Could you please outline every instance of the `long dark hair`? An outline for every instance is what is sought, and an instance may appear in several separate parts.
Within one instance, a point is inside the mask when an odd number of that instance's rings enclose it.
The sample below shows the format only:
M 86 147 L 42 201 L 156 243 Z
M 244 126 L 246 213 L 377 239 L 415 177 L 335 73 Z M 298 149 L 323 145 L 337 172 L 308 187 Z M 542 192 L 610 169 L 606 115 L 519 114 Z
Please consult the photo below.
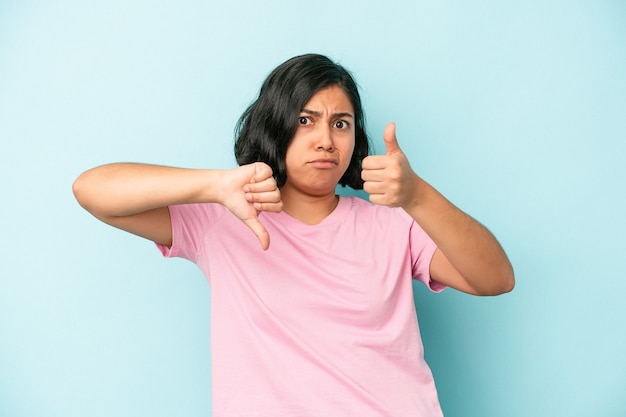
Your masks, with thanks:
M 238 164 L 242 165 L 260 161 L 266 163 L 272 168 L 278 187 L 282 187 L 287 179 L 285 160 L 287 149 L 297 129 L 298 117 L 303 107 L 315 93 L 327 87 L 338 86 L 344 90 L 352 104 L 355 114 L 355 146 L 351 161 L 339 184 L 357 189 L 363 189 L 363 182 L 361 178 L 361 161 L 369 154 L 369 139 L 365 129 L 365 118 L 356 82 L 348 71 L 325 56 L 317 54 L 306 54 L 289 59 L 271 72 L 262 85 L 258 98 L 249 106 L 239 119 L 235 129 L 235 154 Z

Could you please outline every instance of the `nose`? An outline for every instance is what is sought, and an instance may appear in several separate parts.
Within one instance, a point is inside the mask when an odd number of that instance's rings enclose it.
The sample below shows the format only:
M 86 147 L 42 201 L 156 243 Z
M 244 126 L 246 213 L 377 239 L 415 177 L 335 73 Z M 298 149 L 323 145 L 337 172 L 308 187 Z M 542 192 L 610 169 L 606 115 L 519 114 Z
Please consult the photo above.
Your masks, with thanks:
M 331 130 L 328 126 L 320 130 L 320 134 L 318 137 L 318 142 L 316 148 L 317 150 L 331 152 L 334 150 L 334 145 Z

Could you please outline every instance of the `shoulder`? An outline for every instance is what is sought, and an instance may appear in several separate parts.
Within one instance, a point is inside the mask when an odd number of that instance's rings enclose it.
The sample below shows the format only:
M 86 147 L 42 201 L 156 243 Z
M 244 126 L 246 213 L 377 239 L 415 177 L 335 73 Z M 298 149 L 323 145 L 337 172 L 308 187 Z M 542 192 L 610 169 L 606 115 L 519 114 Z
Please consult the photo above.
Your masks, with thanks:
M 349 205 L 351 214 L 363 219 L 370 219 L 380 221 L 391 221 L 396 222 L 405 226 L 410 226 L 414 221 L 403 209 L 373 204 L 370 202 L 362 198 L 354 196 L 348 197 L 340 197 Z

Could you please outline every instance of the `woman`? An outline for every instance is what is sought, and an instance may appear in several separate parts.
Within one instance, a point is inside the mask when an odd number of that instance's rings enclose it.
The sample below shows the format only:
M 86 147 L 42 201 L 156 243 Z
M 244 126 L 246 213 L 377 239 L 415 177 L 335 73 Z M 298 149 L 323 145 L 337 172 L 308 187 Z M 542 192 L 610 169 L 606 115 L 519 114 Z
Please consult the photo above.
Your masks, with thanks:
M 355 81 L 343 67 L 318 54 L 294 57 L 277 67 L 267 78 L 256 101 L 245 111 L 238 125 L 235 151 L 240 167 L 228 170 L 187 169 L 137 164 L 110 164 L 84 172 L 74 183 L 74 192 L 81 205 L 102 221 L 155 242 L 165 256 L 183 257 L 196 263 L 211 285 L 213 384 L 214 416 L 441 416 L 441 412 L 431 372 L 426 365 L 413 302 L 412 277 L 437 292 L 448 286 L 475 295 L 494 295 L 510 291 L 514 285 L 513 269 L 496 239 L 486 229 L 451 203 L 413 172 L 395 137 L 395 126 L 389 123 L 384 133 L 386 156 L 368 156 L 368 142 L 361 103 Z M 371 204 L 361 199 L 340 197 L 334 193 L 338 183 L 369 192 Z

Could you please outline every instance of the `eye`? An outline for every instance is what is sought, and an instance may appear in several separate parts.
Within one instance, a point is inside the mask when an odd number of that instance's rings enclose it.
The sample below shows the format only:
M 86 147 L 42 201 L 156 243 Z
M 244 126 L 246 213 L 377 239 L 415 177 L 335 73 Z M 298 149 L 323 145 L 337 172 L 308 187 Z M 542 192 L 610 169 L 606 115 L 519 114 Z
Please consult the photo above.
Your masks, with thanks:
M 347 129 L 349 125 L 350 124 L 346 121 L 342 120 L 339 120 L 334 123 L 334 127 L 340 129 Z
M 307 125 L 312 123 L 311 119 L 309 117 L 301 116 L 299 118 L 299 124 L 302 125 Z

